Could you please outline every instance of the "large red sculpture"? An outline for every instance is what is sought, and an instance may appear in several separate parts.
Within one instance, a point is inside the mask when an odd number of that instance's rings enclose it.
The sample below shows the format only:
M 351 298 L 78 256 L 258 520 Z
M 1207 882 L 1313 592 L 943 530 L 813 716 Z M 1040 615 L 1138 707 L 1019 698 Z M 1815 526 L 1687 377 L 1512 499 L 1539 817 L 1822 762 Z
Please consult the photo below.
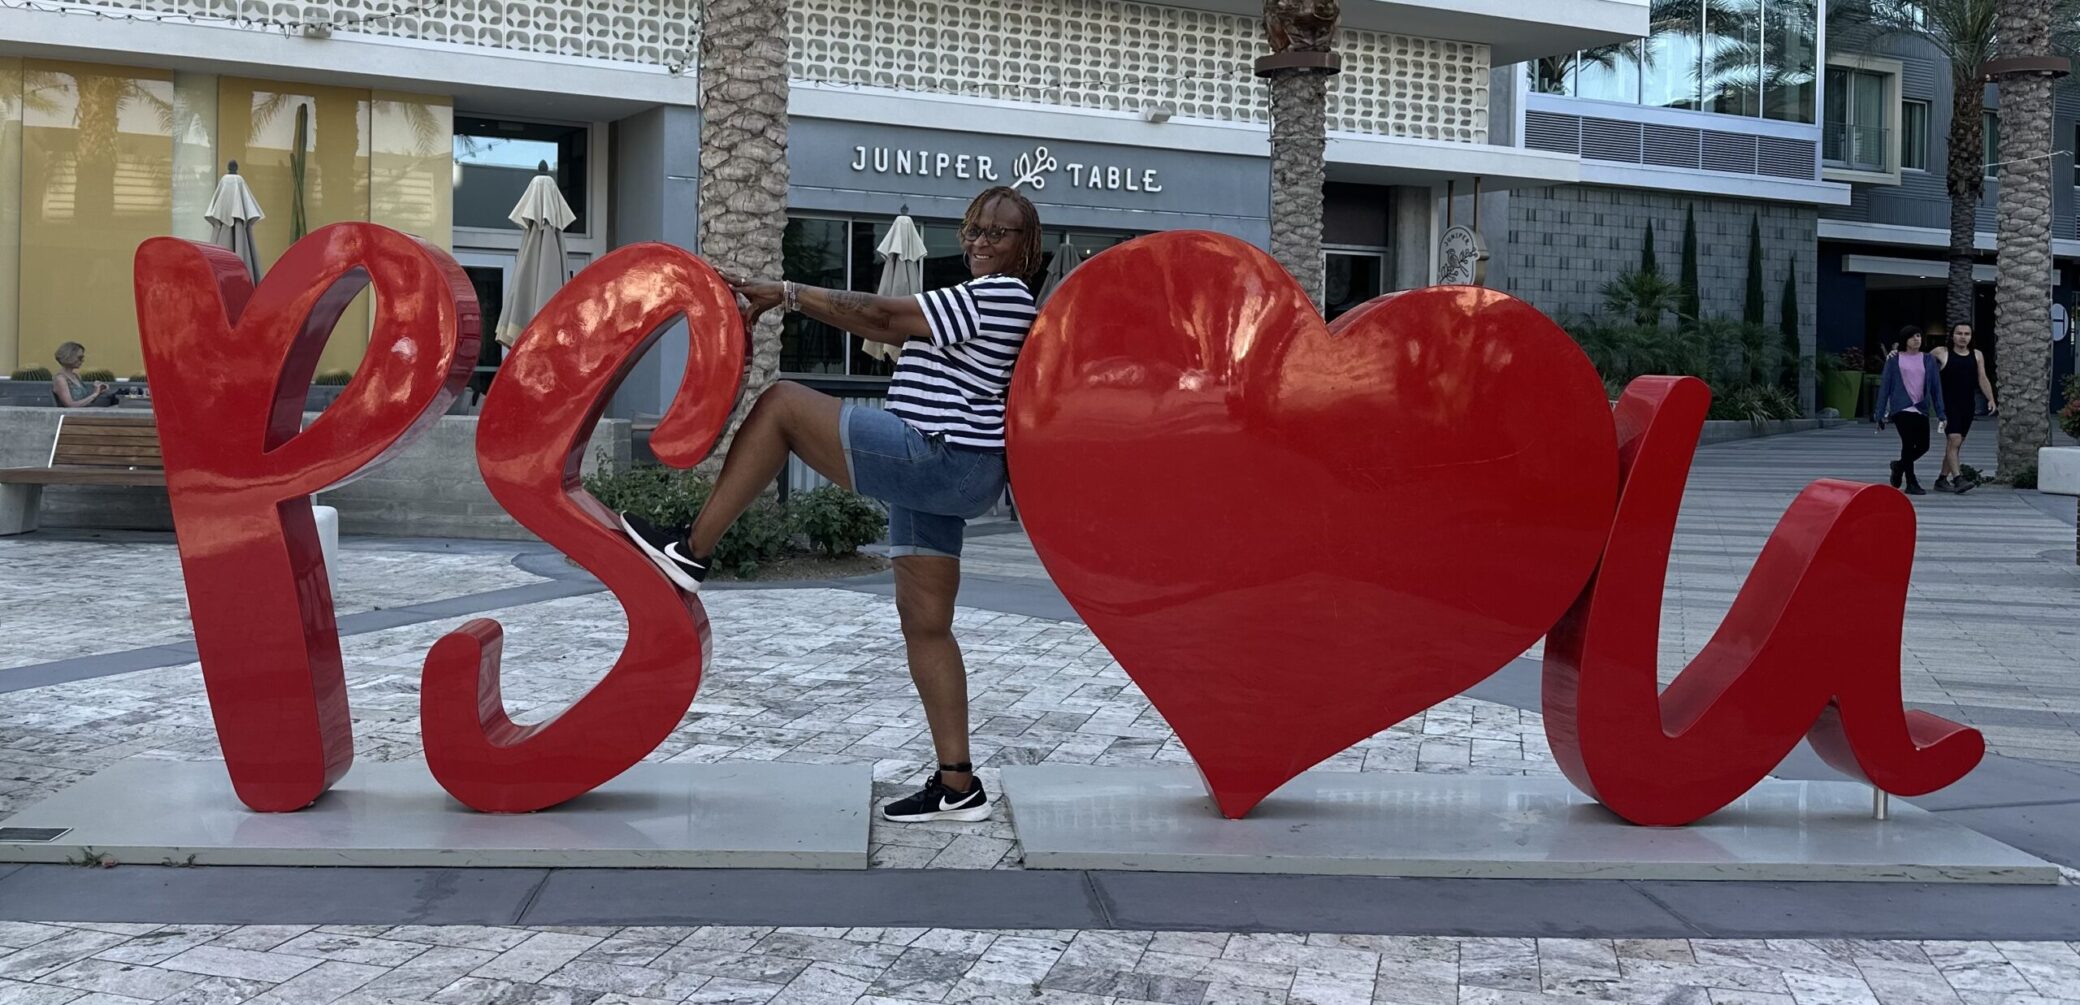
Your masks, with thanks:
M 1649 377 L 1627 391 L 1613 419 L 1596 372 L 1567 336 L 1531 307 L 1491 290 L 1444 286 L 1382 298 L 1326 326 L 1293 281 L 1261 251 L 1229 237 L 1185 231 L 1138 239 L 1083 264 L 1058 290 L 1034 326 L 1009 399 L 1010 469 L 1033 543 L 1065 594 L 1177 731 L 1225 815 L 1240 816 L 1299 772 L 1481 680 L 1548 632 L 1545 712 L 1556 755 L 1568 777 L 1630 821 L 1687 824 L 1737 799 L 1805 735 L 1835 767 L 1899 795 L 1923 793 L 1961 778 L 1984 753 L 1977 732 L 1901 706 L 1897 656 L 1914 531 L 1912 508 L 1892 490 L 1823 480 L 1794 501 L 1717 636 L 1663 695 L 1654 680 L 1658 616 L 1673 527 L 1708 392 L 1696 382 Z M 336 626 L 308 497 L 379 464 L 444 411 L 477 358 L 478 312 L 467 279 L 443 251 L 379 226 L 345 223 L 296 244 L 256 290 L 228 251 L 167 238 L 137 252 L 138 310 L 204 679 L 235 790 L 255 810 L 306 807 L 352 764 L 352 740 Z M 624 605 L 631 638 L 599 684 L 564 712 L 532 725 L 513 722 L 500 693 L 501 628 L 479 619 L 442 638 L 425 661 L 422 729 L 431 772 L 466 806 L 502 813 L 546 808 L 588 791 L 647 755 L 681 721 L 706 667 L 711 635 L 700 603 L 678 593 L 623 539 L 577 478 L 586 443 L 616 385 L 670 323 L 691 323 L 687 371 L 651 447 L 668 464 L 692 466 L 725 430 L 747 349 L 732 293 L 705 263 L 665 245 L 618 250 L 579 275 L 530 325 L 494 383 L 479 424 L 478 463 L 494 497 L 519 521 L 594 572 Z M 361 370 L 330 409 L 301 431 L 303 401 L 331 326 L 363 286 L 375 291 L 374 324 Z
M 135 256 L 137 311 L 199 658 L 229 773 L 238 796 L 254 810 L 285 811 L 303 808 L 346 773 L 353 760 L 353 744 L 332 601 L 310 506 L 311 493 L 348 481 L 397 449 L 442 413 L 466 380 L 477 354 L 479 319 L 467 277 L 444 252 L 378 225 L 350 223 L 322 228 L 288 250 L 256 290 L 237 256 L 209 245 L 164 238 L 144 242 Z M 303 405 L 324 344 L 345 306 L 366 286 L 375 292 L 374 323 L 361 369 L 334 404 L 302 431 Z
M 1985 746 L 1979 732 L 1921 711 L 1903 710 L 1899 672 L 1903 612 L 1914 552 L 1915 512 L 1903 494 L 1885 487 L 1822 479 L 1797 497 L 1771 536 L 1722 625 L 1695 660 L 1661 693 L 1655 676 L 1663 584 L 1682 494 L 1710 395 L 1701 381 L 1647 376 L 1629 386 L 1616 408 L 1623 487 L 1614 524 L 1593 584 L 1552 631 L 1544 658 L 1544 720 L 1556 759 L 1570 781 L 1635 824 L 1678 825 L 1693 822 L 1729 804 L 1766 776 L 1802 737 L 1835 769 L 1897 795 L 1919 795 L 1954 783 L 1980 762 Z
M 1489 676 L 1542 636 L 1587 583 L 1612 520 L 1616 488 L 1615 439 L 1600 377 L 1569 337 L 1533 308 L 1492 290 L 1441 286 L 1380 299 L 1326 327 L 1304 293 L 1271 258 L 1239 239 L 1177 231 L 1136 240 L 1082 264 L 1055 293 L 1028 338 L 1010 396 L 1009 464 L 1023 522 L 1056 584 L 1180 736 L 1225 815 L 1236 817 L 1307 768 Z
M 523 727 L 506 715 L 499 684 L 501 629 L 495 621 L 477 618 L 441 640 L 427 657 L 422 694 L 422 733 L 430 769 L 452 796 L 478 811 L 521 812 L 546 808 L 589 791 L 641 760 L 675 729 L 694 698 L 710 653 L 709 623 L 698 600 L 682 594 L 621 536 L 615 516 L 583 489 L 578 474 L 591 433 L 616 385 L 670 324 L 683 317 L 690 323 L 691 343 L 680 391 L 650 442 L 661 460 L 686 468 L 705 458 L 725 429 L 746 358 L 743 330 L 732 291 L 708 266 L 684 251 L 656 243 L 619 249 L 583 272 L 550 301 L 524 332 L 495 379 L 478 424 L 479 467 L 493 496 L 517 521 L 576 560 L 610 588 L 628 616 L 629 639 L 612 670 L 578 702 L 548 720 Z

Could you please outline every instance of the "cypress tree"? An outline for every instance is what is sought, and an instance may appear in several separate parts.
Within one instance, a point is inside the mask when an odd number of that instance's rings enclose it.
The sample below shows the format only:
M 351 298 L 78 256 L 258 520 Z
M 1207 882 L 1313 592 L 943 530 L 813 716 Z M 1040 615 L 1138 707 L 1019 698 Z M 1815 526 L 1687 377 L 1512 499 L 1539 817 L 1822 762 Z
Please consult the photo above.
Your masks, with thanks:
M 1766 323 L 1766 299 L 1762 240 L 1758 215 L 1751 216 L 1751 236 L 1749 244 L 1747 284 L 1743 318 L 1745 324 L 1762 325 Z
M 1686 208 L 1686 219 L 1681 255 L 1681 291 L 1678 312 L 1685 318 L 1681 323 L 1685 328 L 1693 327 L 1696 319 L 1701 318 L 1701 293 L 1699 273 L 1699 251 L 1694 206 Z
M 1799 336 L 1799 312 L 1797 300 L 1796 271 L 1795 257 L 1788 267 L 1785 281 L 1780 300 L 1780 316 L 1779 325 L 1783 342 L 1783 385 L 1785 389 L 1794 393 L 1798 391 L 1803 362 Z
M 1649 220 L 1646 227 L 1640 269 L 1642 273 L 1650 275 L 1658 275 L 1658 264 L 1655 248 L 1655 233 L 1653 223 Z

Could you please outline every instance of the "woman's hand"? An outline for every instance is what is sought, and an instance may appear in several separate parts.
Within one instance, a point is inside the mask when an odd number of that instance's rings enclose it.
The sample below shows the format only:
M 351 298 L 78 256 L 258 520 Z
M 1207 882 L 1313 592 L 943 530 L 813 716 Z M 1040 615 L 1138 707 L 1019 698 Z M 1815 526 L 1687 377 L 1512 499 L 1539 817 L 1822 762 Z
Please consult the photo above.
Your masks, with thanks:
M 764 314 L 780 306 L 785 298 L 782 283 L 771 281 L 752 281 L 723 272 L 722 276 L 735 292 L 747 302 L 742 311 L 747 327 L 754 326 Z
M 1988 398 L 1988 416 L 1994 416 L 1998 415 L 1998 407 L 1997 403 L 1993 398 Z
M 93 385 L 93 389 L 94 393 L 97 397 L 106 394 L 108 390 L 108 386 L 105 382 L 97 381 Z

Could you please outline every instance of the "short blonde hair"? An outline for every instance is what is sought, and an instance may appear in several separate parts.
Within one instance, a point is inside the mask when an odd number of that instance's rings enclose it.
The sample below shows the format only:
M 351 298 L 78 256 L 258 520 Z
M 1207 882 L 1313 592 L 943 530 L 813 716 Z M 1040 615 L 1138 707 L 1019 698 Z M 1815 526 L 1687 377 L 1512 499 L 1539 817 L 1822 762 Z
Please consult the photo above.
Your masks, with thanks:
M 60 345 L 55 352 L 54 357 L 61 367 L 77 367 L 83 362 L 86 350 L 84 346 L 77 342 L 69 341 Z

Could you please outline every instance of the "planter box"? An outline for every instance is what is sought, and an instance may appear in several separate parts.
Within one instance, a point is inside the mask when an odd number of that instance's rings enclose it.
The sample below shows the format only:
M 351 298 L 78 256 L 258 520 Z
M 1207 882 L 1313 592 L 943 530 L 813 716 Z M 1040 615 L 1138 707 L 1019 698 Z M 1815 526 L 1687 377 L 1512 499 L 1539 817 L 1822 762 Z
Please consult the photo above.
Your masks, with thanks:
M 2080 496 L 2080 447 L 2044 447 L 2038 451 L 2038 491 L 2053 494 Z

